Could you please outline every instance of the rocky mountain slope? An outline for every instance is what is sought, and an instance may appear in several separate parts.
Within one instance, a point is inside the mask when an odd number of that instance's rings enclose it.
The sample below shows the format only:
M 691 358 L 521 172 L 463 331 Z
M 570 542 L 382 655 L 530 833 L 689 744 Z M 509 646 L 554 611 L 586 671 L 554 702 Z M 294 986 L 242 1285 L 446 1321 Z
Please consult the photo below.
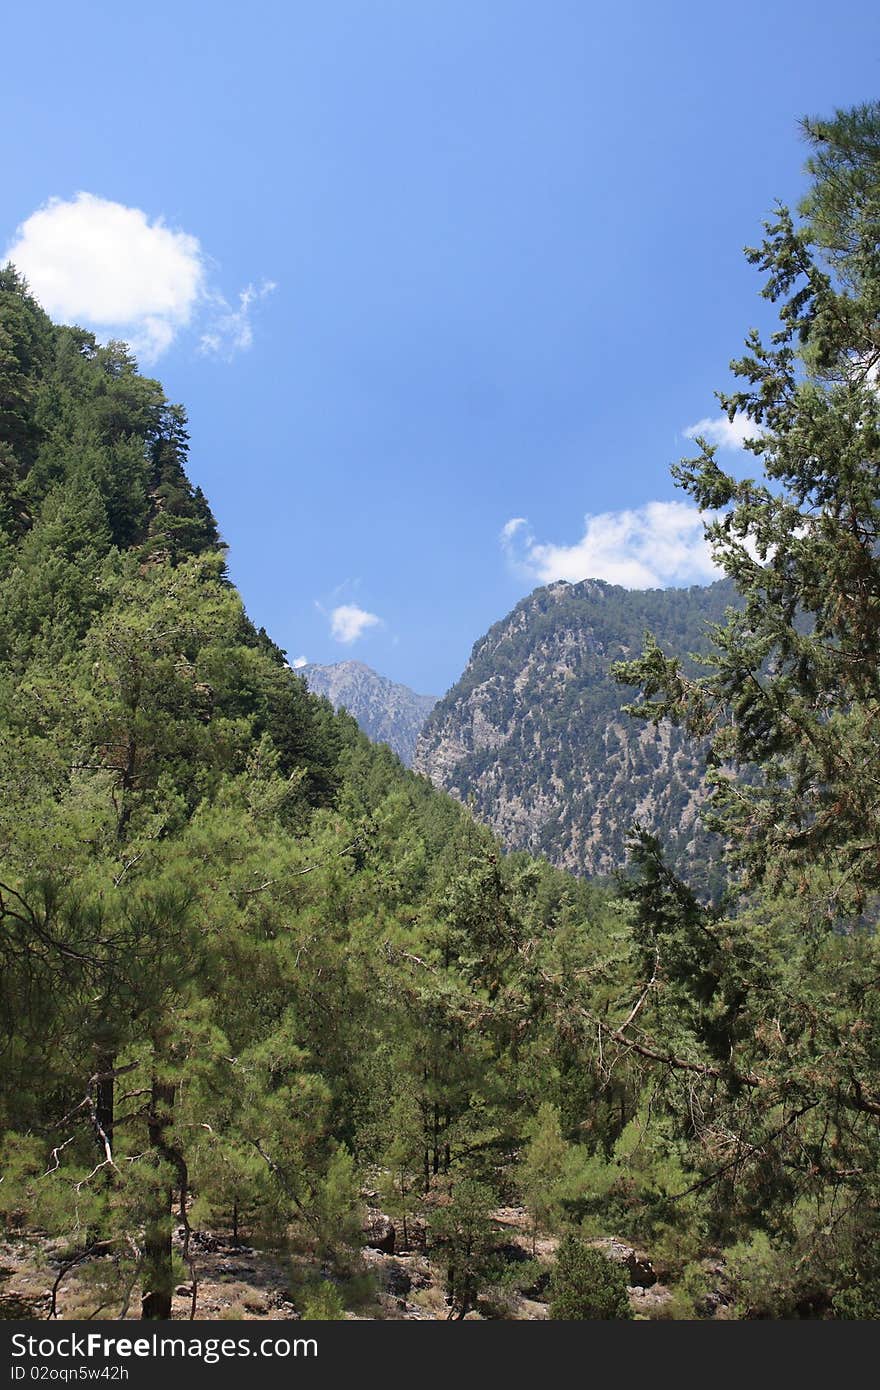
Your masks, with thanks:
M 707 628 L 736 599 L 729 581 L 686 589 L 634 591 L 588 579 L 575 585 L 563 581 L 535 591 L 476 643 L 463 676 L 433 710 L 419 738 L 413 767 L 469 806 L 509 847 L 543 854 L 559 866 L 583 875 L 605 875 L 624 864 L 627 832 L 635 819 L 660 835 L 674 863 L 704 878 L 712 848 L 697 815 L 705 790 L 700 753 L 674 729 L 642 724 L 620 710 L 635 695 L 609 676 L 610 663 L 638 654 L 650 629 L 667 651 L 683 655 L 707 650 Z
M 300 668 L 311 692 L 328 697 L 335 709 L 345 708 L 355 719 L 371 740 L 388 744 L 407 766 L 412 764 L 417 737 L 436 700 L 435 696 L 417 694 L 409 688 L 383 677 L 362 662 L 349 660 L 328 665 L 310 664 Z

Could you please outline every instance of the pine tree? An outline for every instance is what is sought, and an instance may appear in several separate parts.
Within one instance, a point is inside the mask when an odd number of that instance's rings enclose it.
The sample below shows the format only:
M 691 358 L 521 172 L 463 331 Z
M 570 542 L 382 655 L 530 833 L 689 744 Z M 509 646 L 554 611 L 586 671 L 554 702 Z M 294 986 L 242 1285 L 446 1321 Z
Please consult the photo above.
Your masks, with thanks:
M 558 1110 L 552 1105 L 546 1102 L 541 1105 L 533 1122 L 528 1127 L 528 1144 L 519 1165 L 518 1176 L 525 1204 L 532 1218 L 532 1252 L 535 1256 L 538 1228 L 550 1231 L 554 1228 L 559 1214 L 560 1187 L 565 1174 L 569 1148 L 562 1134 Z
M 631 1319 L 632 1313 L 629 1304 L 625 1274 L 622 1267 L 604 1256 L 600 1251 L 587 1245 L 574 1236 L 566 1235 L 560 1244 L 551 1278 L 549 1315 L 552 1319 L 570 1321 Z
M 880 1017 L 875 998 L 878 946 L 874 921 L 880 886 L 880 770 L 875 725 L 880 698 L 880 401 L 877 388 L 880 263 L 880 102 L 806 124 L 814 182 L 797 219 L 781 206 L 749 259 L 767 275 L 763 294 L 778 307 L 779 327 L 767 343 L 754 330 L 735 369 L 745 386 L 719 399 L 730 418 L 742 412 L 753 425 L 748 447 L 763 466 L 764 479 L 741 479 L 722 470 L 709 443 L 673 471 L 698 506 L 715 515 L 707 530 L 716 561 L 736 583 L 744 604 L 713 630 L 714 646 L 702 677 L 686 672 L 651 640 L 640 660 L 619 667 L 620 679 L 641 685 L 645 697 L 632 711 L 645 719 L 673 718 L 709 743 L 717 773 L 710 820 L 726 837 L 740 881 L 721 910 L 706 909 L 664 865 L 656 844 L 642 835 L 636 852 L 641 878 L 632 891 L 644 990 L 615 1040 L 665 1075 L 670 1105 L 697 1140 L 705 1175 L 686 1189 L 708 1200 L 716 1230 L 761 1221 L 783 1247 L 799 1249 L 803 1278 L 821 1268 L 822 1302 L 811 1292 L 800 1306 L 814 1316 L 845 1288 L 851 1248 L 845 1220 L 828 1226 L 829 1211 L 861 1211 L 871 1225 L 878 1209 Z
M 713 761 L 750 771 L 745 782 L 718 778 L 714 822 L 735 843 L 735 857 L 752 880 L 814 891 L 815 904 L 829 923 L 861 909 L 867 893 L 880 886 L 880 803 L 874 716 L 880 693 L 880 401 L 876 377 L 880 354 L 876 328 L 880 298 L 880 103 L 824 122 L 807 122 L 815 181 L 800 224 L 781 206 L 761 246 L 746 254 L 767 276 L 763 294 L 779 307 L 779 327 L 767 345 L 754 330 L 735 369 L 746 388 L 719 398 L 731 419 L 739 411 L 752 423 L 751 451 L 763 465 L 764 481 L 740 480 L 718 466 L 715 447 L 699 440 L 702 452 L 673 471 L 700 508 L 718 514 L 707 530 L 716 562 L 735 580 L 745 606 L 716 628 L 708 675 L 694 680 L 652 644 L 641 660 L 619 667 L 620 678 L 641 685 L 647 699 L 633 711 L 646 719 L 670 714 L 698 734 L 711 734 Z

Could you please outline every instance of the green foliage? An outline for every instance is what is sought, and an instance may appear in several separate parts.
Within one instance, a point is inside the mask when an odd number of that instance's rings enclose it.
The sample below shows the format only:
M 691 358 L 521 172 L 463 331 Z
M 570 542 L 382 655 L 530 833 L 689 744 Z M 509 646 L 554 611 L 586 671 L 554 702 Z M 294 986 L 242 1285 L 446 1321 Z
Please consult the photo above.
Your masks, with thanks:
M 253 627 L 227 577 L 222 546 L 205 500 L 186 478 L 187 421 L 118 343 L 101 348 L 87 332 L 51 326 L 11 269 L 0 274 L 0 393 L 3 451 L 0 472 L 0 1036 L 5 1065 L 0 1110 L 4 1158 L 2 1200 L 10 1226 L 40 1225 L 76 1256 L 109 1263 L 92 1281 L 95 1302 L 118 1314 L 141 1294 L 144 1317 L 167 1316 L 180 1261 L 190 1257 L 188 1228 L 207 1222 L 345 1266 L 358 1239 L 360 1175 L 366 1165 L 385 1165 L 391 1210 L 409 1220 L 432 1190 L 454 1183 L 457 1229 L 455 1303 L 471 1304 L 489 1241 L 479 1181 L 503 1184 L 542 1085 L 539 1061 L 555 1033 L 518 961 L 526 939 L 549 941 L 559 925 L 574 939 L 605 900 L 521 859 L 506 859 L 463 810 L 364 739 L 350 718 L 311 696 L 270 638 Z M 575 1106 L 571 1078 L 582 1075 L 575 1051 L 553 1075 L 559 1105 Z
M 407 1085 L 401 1077 L 389 1077 L 389 1085 L 395 1087 L 396 1093 L 387 1117 L 388 1125 L 377 1148 L 382 1158 L 383 1173 L 381 1186 L 383 1210 L 400 1223 L 401 1249 L 409 1248 L 409 1226 L 418 1208 L 422 1192 L 425 1145 L 424 1118 L 418 1095 L 411 1079 Z
M 835 1213 L 830 1203 L 821 1207 L 804 1200 L 796 1207 L 789 1230 L 771 1235 L 760 1229 L 724 1251 L 724 1274 L 735 1302 L 735 1314 L 742 1318 L 806 1318 L 875 1319 L 880 1313 L 880 1266 L 876 1251 L 878 1220 L 876 1207 L 868 1204 L 860 1213 L 844 1209 Z
M 695 1185 L 714 1231 L 728 1241 L 730 1265 L 742 1316 L 830 1316 L 872 1306 L 876 1272 L 852 1230 L 850 1214 L 859 1209 L 870 1226 L 876 1211 L 878 1021 L 874 985 L 878 964 L 876 924 L 880 830 L 875 716 L 880 692 L 877 611 L 880 600 L 880 399 L 876 390 L 880 204 L 880 103 L 805 123 L 813 181 L 798 221 L 781 206 L 748 258 L 765 274 L 764 296 L 778 307 L 779 326 L 768 342 L 752 331 L 735 369 L 744 387 L 719 399 L 731 420 L 738 411 L 753 423 L 750 449 L 764 471 L 759 480 L 725 474 L 708 442 L 673 471 L 698 507 L 718 512 L 708 531 L 715 559 L 743 597 L 713 632 L 715 650 L 697 676 L 649 641 L 641 658 L 618 667 L 619 678 L 644 692 L 633 712 L 651 720 L 669 718 L 708 745 L 717 772 L 709 822 L 727 838 L 734 883 L 722 909 L 708 911 L 663 862 L 657 843 L 643 836 L 635 848 L 641 881 L 632 889 L 642 979 L 649 977 L 640 1011 L 642 1053 L 665 1065 L 667 1102 L 696 1140 L 694 1151 L 704 1175 Z M 852 1295 L 855 1268 L 865 1297 Z
M 328 1281 L 321 1281 L 312 1286 L 307 1293 L 302 1313 L 303 1319 L 309 1321 L 326 1321 L 343 1320 L 345 1316 L 344 1304 L 336 1286 Z
M 745 387 L 721 400 L 727 414 L 744 413 L 755 426 L 750 448 L 763 467 L 764 480 L 738 479 L 721 471 L 711 445 L 674 471 L 699 507 L 722 509 L 709 532 L 716 562 L 737 585 L 745 603 L 714 631 L 716 647 L 707 674 L 696 680 L 652 646 L 639 661 L 619 667 L 620 678 L 640 684 L 647 697 L 642 714 L 673 717 L 698 734 L 711 733 L 712 758 L 753 772 L 748 785 L 720 778 L 714 800 L 716 825 L 737 843 L 737 859 L 749 881 L 820 896 L 828 925 L 861 910 L 880 878 L 866 843 L 875 832 L 873 799 L 863 796 L 877 755 L 871 722 L 880 670 L 876 609 L 880 592 L 878 465 L 880 405 L 872 374 L 876 365 L 877 235 L 880 182 L 876 152 L 880 107 L 875 104 L 826 122 L 808 123 L 816 181 L 804 204 L 808 219 L 799 225 L 784 207 L 766 227 L 765 240 L 747 256 L 767 276 L 763 295 L 778 306 L 779 328 L 767 345 L 750 333 L 746 354 L 734 367 Z
M 569 1148 L 563 1136 L 557 1107 L 545 1101 L 540 1107 L 534 1121 L 527 1127 L 528 1143 L 519 1166 L 518 1177 L 524 1201 L 533 1221 L 533 1255 L 539 1228 L 550 1231 L 555 1229 L 560 1213 L 560 1199 L 562 1183 L 566 1174 Z
M 705 1253 L 721 1250 L 736 1314 L 745 1317 L 875 1317 L 880 1304 L 878 901 L 880 806 L 874 715 L 880 702 L 880 412 L 876 384 L 879 107 L 809 123 L 814 181 L 799 224 L 782 209 L 752 259 L 765 270 L 781 324 L 768 346 L 753 335 L 739 370 L 747 388 L 723 402 L 753 420 L 762 482 L 724 475 L 708 446 L 678 473 L 695 502 L 719 512 L 710 536 L 728 581 L 707 591 L 627 596 L 602 585 L 541 590 L 475 651 L 460 697 L 479 692 L 488 720 L 510 721 L 520 696 L 547 709 L 532 789 L 577 782 L 576 746 L 643 795 L 653 782 L 659 745 L 628 732 L 607 679 L 610 657 L 631 655 L 646 625 L 658 635 L 619 675 L 644 692 L 636 713 L 680 722 L 671 749 L 714 763 L 713 823 L 728 841 L 726 895 L 707 895 L 706 857 L 684 849 L 683 788 L 670 778 L 660 826 L 678 862 L 647 832 L 634 838 L 632 878 L 617 889 L 577 881 L 521 853 L 503 855 L 491 833 L 307 690 L 231 587 L 211 510 L 186 477 L 187 421 L 121 346 L 51 324 L 11 267 L 0 273 L 0 1125 L 3 1159 L 0 1208 L 11 1231 L 47 1230 L 61 1256 L 82 1266 L 82 1315 L 168 1317 L 172 1290 L 193 1256 L 192 1227 L 210 1221 L 311 1261 L 345 1266 L 358 1239 L 361 1174 L 374 1175 L 395 1220 L 428 1220 L 456 1319 L 502 1278 L 492 1206 L 524 1197 L 535 1231 L 570 1226 L 644 1242 L 679 1278 L 678 1313 L 707 1309 Z M 554 1272 L 553 1316 L 630 1316 L 618 1267 L 568 1234 Z M 572 678 L 548 689 L 525 649 L 571 630 L 580 657 Z M 594 784 L 546 832 L 548 846 L 573 843 L 593 813 Z M 515 740 L 475 758 L 470 771 L 512 781 L 521 750 Z M 307 1316 L 341 1317 L 340 1294 L 326 1283 L 311 1292 Z M 672 655 L 701 645 L 709 616 L 715 648 L 704 665 Z M 616 857 L 624 831 L 620 802 L 607 819 L 607 852 Z
M 438 1210 L 432 1220 L 432 1243 L 442 1257 L 446 1273 L 446 1283 L 451 1319 L 462 1320 L 475 1305 L 478 1295 L 491 1281 L 497 1267 L 495 1256 L 497 1239 L 490 1220 L 490 1211 L 494 1204 L 492 1191 L 481 1183 L 466 1179 L 455 1184 L 448 1204 Z
M 322 1246 L 331 1251 L 341 1245 L 354 1246 L 358 1243 L 363 1216 L 359 1178 L 352 1156 L 342 1143 L 330 1156 L 317 1192 L 316 1213 Z
M 573 1235 L 566 1235 L 560 1243 L 550 1282 L 550 1318 L 557 1320 L 606 1320 L 631 1318 L 625 1273 L 622 1267 Z

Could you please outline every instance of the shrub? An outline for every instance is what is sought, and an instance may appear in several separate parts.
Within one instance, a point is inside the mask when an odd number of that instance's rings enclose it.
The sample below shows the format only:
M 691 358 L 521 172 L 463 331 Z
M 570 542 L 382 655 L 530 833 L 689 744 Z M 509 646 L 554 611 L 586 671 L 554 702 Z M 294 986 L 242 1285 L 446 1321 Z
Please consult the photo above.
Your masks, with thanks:
M 550 1318 L 558 1320 L 597 1320 L 628 1319 L 632 1317 L 625 1273 L 622 1267 L 610 1260 L 598 1250 L 571 1235 L 564 1237 L 560 1245 L 550 1284 Z
M 344 1320 L 345 1312 L 340 1294 L 336 1287 L 328 1281 L 322 1281 L 310 1287 L 303 1310 L 303 1320 Z

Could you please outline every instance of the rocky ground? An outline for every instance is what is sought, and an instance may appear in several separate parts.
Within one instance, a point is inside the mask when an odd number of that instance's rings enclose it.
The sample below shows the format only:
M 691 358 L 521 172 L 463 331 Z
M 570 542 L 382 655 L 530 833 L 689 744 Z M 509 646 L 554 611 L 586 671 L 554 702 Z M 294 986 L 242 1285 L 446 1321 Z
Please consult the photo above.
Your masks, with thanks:
M 441 1271 L 426 1254 L 424 1226 L 412 1222 L 404 1244 L 403 1233 L 378 1208 L 368 1208 L 363 1234 L 364 1246 L 344 1278 L 328 1269 L 317 1271 L 305 1256 L 284 1256 L 233 1241 L 227 1234 L 193 1232 L 190 1249 L 197 1280 L 195 1307 L 196 1319 L 290 1320 L 302 1316 L 310 1281 L 320 1276 L 337 1284 L 349 1318 L 443 1320 L 450 1313 Z M 66 1319 L 94 1316 L 119 1317 L 118 1283 L 101 1310 L 102 1273 L 111 1273 L 110 1260 L 92 1260 L 66 1269 L 61 1244 L 36 1233 L 0 1242 L 0 1319 L 47 1318 L 56 1317 Z M 511 1206 L 494 1212 L 501 1259 L 515 1277 L 486 1292 L 468 1318 L 538 1320 L 548 1318 L 546 1289 L 557 1243 L 553 1237 L 539 1237 L 533 1253 L 527 1213 Z M 611 1237 L 595 1242 L 608 1257 L 627 1267 L 632 1307 L 638 1317 L 669 1317 L 673 1294 L 659 1279 L 646 1255 Z M 173 1318 L 187 1320 L 193 1313 L 193 1288 L 189 1280 L 176 1288 Z M 524 1289 L 517 1287 L 516 1266 L 533 1282 Z M 133 1295 L 127 1316 L 139 1318 L 139 1302 Z

